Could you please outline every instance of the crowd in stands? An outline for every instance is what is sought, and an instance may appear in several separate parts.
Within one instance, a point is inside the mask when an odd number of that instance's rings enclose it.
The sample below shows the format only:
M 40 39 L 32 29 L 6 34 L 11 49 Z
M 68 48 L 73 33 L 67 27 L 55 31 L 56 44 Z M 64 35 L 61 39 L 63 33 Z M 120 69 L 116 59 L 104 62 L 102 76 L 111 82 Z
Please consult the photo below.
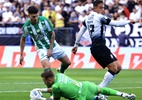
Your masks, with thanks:
M 39 15 L 47 17 L 51 22 L 55 29 L 56 28 L 73 27 L 73 39 L 75 39 L 75 33 L 79 31 L 79 27 L 82 23 L 87 15 L 91 12 L 93 11 L 93 6 L 92 1 L 94 0 L 0 0 L 0 24 L 5 25 L 5 23 L 11 23 L 9 24 L 18 23 L 23 23 L 28 19 L 27 15 L 27 9 L 29 5 L 36 5 L 39 9 Z M 132 19 L 137 22 L 142 24 L 142 0 L 103 0 L 105 4 L 105 10 L 104 15 L 114 20 L 130 20 Z
M 10 24 L 17 22 L 17 23 L 21 22 L 24 23 L 27 19 L 27 13 L 26 9 L 27 9 L 29 5 L 36 5 L 39 9 L 40 13 L 39 14 L 46 17 L 50 19 L 52 23 L 55 28 L 65 27 L 69 27 L 69 26 L 73 27 L 83 22 L 85 18 L 89 13 L 93 11 L 93 7 L 92 0 L 0 0 L 0 23 L 1 21 L 3 26 L 6 22 L 12 23 Z M 142 0 L 104 0 L 105 4 L 105 12 L 104 14 L 108 17 L 115 20 L 125 20 L 132 19 L 138 22 L 140 21 L 142 14 Z

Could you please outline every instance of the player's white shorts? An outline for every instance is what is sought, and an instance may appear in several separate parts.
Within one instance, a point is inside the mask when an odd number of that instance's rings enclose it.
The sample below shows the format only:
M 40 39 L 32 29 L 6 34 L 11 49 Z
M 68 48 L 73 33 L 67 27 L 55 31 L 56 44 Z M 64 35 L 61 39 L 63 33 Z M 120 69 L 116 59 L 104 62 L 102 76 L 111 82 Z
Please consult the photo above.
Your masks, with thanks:
M 53 49 L 52 53 L 52 57 L 55 59 L 58 59 L 64 57 L 66 54 L 64 50 L 57 44 L 56 45 Z M 47 59 L 49 60 L 49 57 L 48 59 L 47 54 L 48 50 L 46 49 L 38 49 L 37 52 L 38 56 L 40 60 L 41 61 Z

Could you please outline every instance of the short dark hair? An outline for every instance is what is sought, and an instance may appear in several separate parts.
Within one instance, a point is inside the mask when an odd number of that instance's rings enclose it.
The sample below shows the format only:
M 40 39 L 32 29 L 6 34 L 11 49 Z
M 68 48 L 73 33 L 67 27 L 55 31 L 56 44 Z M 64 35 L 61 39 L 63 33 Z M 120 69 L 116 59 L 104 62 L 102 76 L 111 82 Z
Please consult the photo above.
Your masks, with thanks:
M 38 12 L 38 8 L 35 6 L 29 6 L 27 10 L 29 14 L 37 14 Z
M 93 5 L 95 8 L 98 4 L 103 3 L 103 0 L 93 0 Z
M 41 74 L 41 77 L 45 77 L 43 78 L 47 79 L 51 77 L 54 77 L 54 73 L 50 70 L 48 70 L 44 72 Z

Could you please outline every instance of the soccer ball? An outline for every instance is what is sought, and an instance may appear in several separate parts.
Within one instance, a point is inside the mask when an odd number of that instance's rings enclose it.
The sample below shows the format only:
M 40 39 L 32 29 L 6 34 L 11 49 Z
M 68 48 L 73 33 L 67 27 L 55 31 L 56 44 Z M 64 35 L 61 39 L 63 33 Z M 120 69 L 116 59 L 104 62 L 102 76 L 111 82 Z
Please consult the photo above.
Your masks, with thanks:
M 52 96 L 54 95 L 50 96 L 50 100 L 53 100 L 54 97 Z
M 30 93 L 30 99 L 33 100 L 37 100 L 43 97 L 43 95 L 41 91 L 36 90 L 32 90 Z

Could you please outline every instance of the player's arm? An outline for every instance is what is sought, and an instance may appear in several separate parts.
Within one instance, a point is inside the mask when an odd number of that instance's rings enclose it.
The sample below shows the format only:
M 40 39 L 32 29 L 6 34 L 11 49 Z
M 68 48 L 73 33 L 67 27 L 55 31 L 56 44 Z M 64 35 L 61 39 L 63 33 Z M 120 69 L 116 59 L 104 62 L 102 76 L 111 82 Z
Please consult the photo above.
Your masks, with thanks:
M 121 21 L 117 21 L 111 20 L 109 24 L 110 26 L 114 26 L 118 27 L 125 26 L 125 25 L 130 23 L 133 24 L 135 22 L 133 20 Z
M 49 34 L 50 34 L 50 41 L 49 39 L 50 43 L 50 46 L 48 50 L 48 55 L 47 53 L 48 57 L 50 57 L 52 56 L 52 51 L 54 43 L 55 37 L 55 33 L 52 25 L 50 21 L 48 21 L 50 20 L 44 17 L 46 26 L 47 29 Z
M 61 96 L 61 91 L 59 87 L 57 87 L 59 86 L 55 84 L 53 85 L 52 86 L 52 91 L 53 97 L 54 99 L 52 100 L 60 100 Z
M 44 93 L 52 93 L 52 88 L 36 88 L 32 90 L 42 91 L 40 92 Z
M 102 15 L 100 15 L 100 19 L 103 25 L 104 24 L 112 26 L 120 27 L 130 23 L 133 24 L 135 23 L 134 20 L 120 21 L 112 20 Z
M 23 55 L 25 44 L 25 38 L 23 37 L 21 37 L 20 42 L 20 62 L 21 66 L 24 58 Z
M 25 46 L 26 38 L 28 35 L 28 31 L 27 33 L 26 28 L 22 28 L 22 36 L 20 40 L 20 59 L 19 64 L 20 62 L 21 66 L 24 59 L 24 55 L 23 54 Z
M 53 31 L 51 32 L 50 33 L 50 37 L 51 35 L 50 42 L 50 46 L 48 52 L 48 57 L 51 57 L 52 56 L 52 52 L 54 43 L 55 37 L 55 32 Z
M 86 21 L 84 21 L 82 26 L 78 34 L 77 35 L 75 43 L 73 49 L 72 47 L 72 52 L 75 54 L 77 51 L 78 46 L 82 36 L 85 32 L 87 29 L 85 22 Z

